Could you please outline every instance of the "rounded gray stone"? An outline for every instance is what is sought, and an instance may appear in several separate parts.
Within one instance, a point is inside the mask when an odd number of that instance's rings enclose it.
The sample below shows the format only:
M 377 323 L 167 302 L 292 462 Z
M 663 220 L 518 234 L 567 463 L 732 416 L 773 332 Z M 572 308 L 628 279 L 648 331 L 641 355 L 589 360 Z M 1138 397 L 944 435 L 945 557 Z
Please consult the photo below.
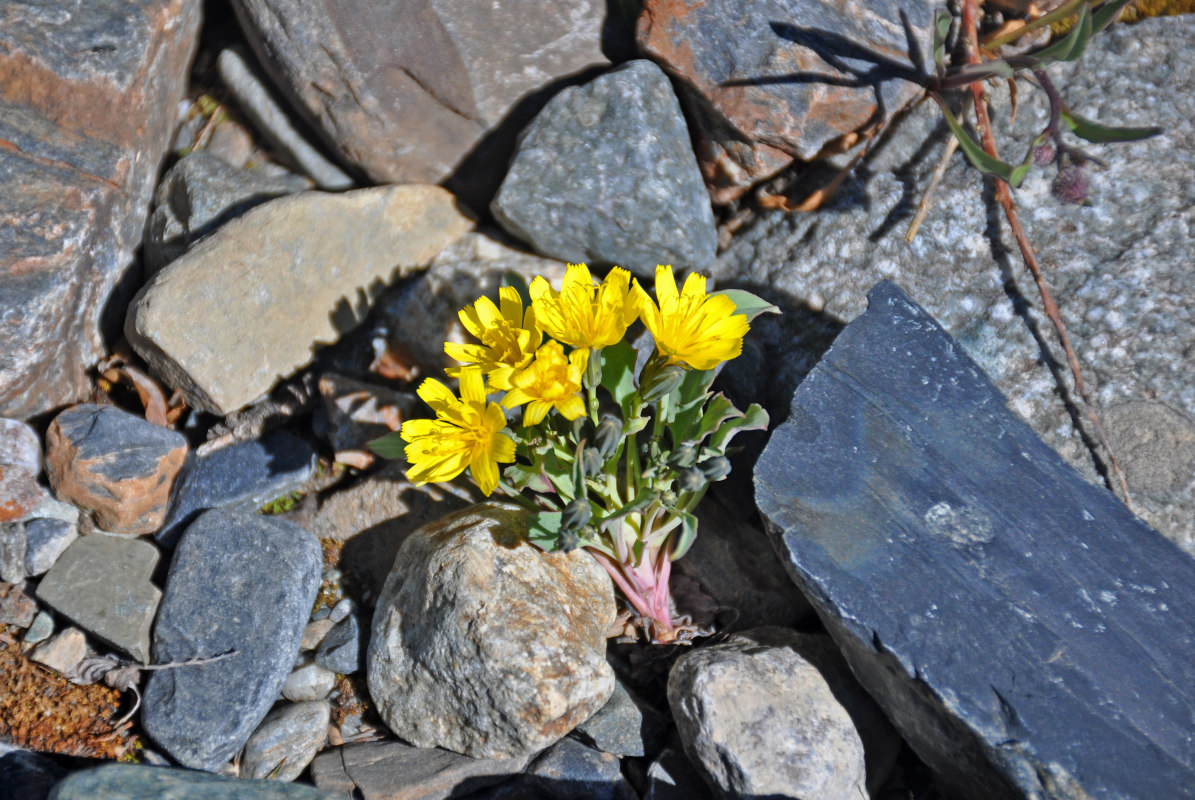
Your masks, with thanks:
M 145 687 L 142 719 L 146 733 L 182 765 L 211 771 L 220 768 L 245 742 L 272 706 L 298 654 L 300 638 L 319 587 L 322 557 L 319 543 L 310 533 L 285 520 L 249 513 L 218 509 L 202 513 L 184 532 L 176 548 L 154 632 L 153 650 L 156 663 L 209 657 L 235 650 L 236 654 L 212 663 L 155 671 Z
M 331 708 L 327 701 L 320 700 L 287 705 L 270 712 L 244 746 L 241 762 L 241 777 L 263 780 L 268 777 L 281 781 L 291 781 L 297 778 L 312 760 L 326 740 Z
M 714 262 L 717 240 L 715 220 L 679 104 L 664 71 L 648 60 L 636 60 L 617 68 L 583 86 L 566 89 L 550 101 L 523 134 L 509 172 L 490 208 L 505 230 L 533 246 L 539 253 L 566 261 L 621 265 L 644 277 L 654 276 L 656 264 L 674 264 L 678 267 L 706 269 Z

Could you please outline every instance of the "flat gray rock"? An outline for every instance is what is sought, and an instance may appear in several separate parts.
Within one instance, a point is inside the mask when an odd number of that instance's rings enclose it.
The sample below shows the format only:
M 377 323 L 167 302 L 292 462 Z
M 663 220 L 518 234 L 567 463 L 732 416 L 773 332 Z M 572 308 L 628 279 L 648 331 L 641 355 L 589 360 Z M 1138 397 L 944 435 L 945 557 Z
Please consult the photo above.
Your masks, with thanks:
M 36 589 L 38 599 L 106 643 L 130 655 L 139 662 L 146 663 L 150 653 L 150 630 L 163 593 L 150 581 L 159 559 L 159 550 L 149 541 L 95 533 L 80 538 L 71 543 L 41 580 Z
M 522 134 L 507 176 L 490 207 L 502 227 L 546 256 L 570 262 L 623 266 L 644 277 L 654 277 L 656 264 L 674 264 L 679 268 L 707 269 L 714 260 L 717 243 L 715 221 L 680 107 L 667 76 L 651 61 L 636 60 L 614 69 L 583 86 L 566 89 L 551 100 Z
M 441 749 L 413 747 L 404 743 L 380 741 L 348 745 L 326 751 L 316 757 L 310 770 L 316 787 L 343 797 L 359 796 L 373 800 L 442 800 L 462 796 L 470 790 L 500 783 L 523 770 L 530 759 L 525 756 L 507 759 L 485 759 L 471 758 Z
M 126 764 L 109 764 L 73 773 L 56 785 L 48 800 L 147 800 L 151 798 L 169 798 L 173 800 L 336 800 L 335 796 L 306 785 L 274 780 L 254 780 L 230 778 L 182 769 Z
M 297 0 L 238 0 L 234 6 L 251 43 L 273 78 L 340 156 L 379 183 L 439 183 L 461 168 L 461 181 L 488 184 L 490 195 L 507 161 L 514 136 L 544 100 L 537 97 L 562 79 L 608 62 L 601 49 L 607 4 L 601 0 L 524 0 L 516 6 L 457 0 L 418 0 L 401 4 L 308 3 Z M 467 170 L 461 163 L 472 153 Z
M 1090 206 L 1061 206 L 1050 193 L 1053 169 L 1035 169 L 1016 195 L 1021 218 L 1039 257 L 1111 441 L 1119 450 L 1137 513 L 1154 527 L 1195 554 L 1195 306 L 1195 132 L 1195 78 L 1185 66 L 1195 37 L 1195 16 L 1185 15 L 1114 27 L 1096 36 L 1077 69 L 1050 68 L 1067 103 L 1078 113 L 1112 125 L 1161 125 L 1163 135 L 1135 143 L 1088 146 L 1109 168 L 1091 173 Z M 1053 448 L 1095 481 L 1093 459 L 1058 389 L 1074 397 L 1064 356 L 999 208 L 989 203 L 990 189 L 960 153 L 947 169 L 927 219 L 911 245 L 903 236 L 939 155 L 947 131 L 929 103 L 904 122 L 827 207 L 811 214 L 766 213 L 733 241 L 712 272 L 722 287 L 752 288 L 786 310 L 783 318 L 757 318 L 752 330 L 766 345 L 766 362 L 774 376 L 767 405 L 775 421 L 782 418 L 795 387 L 842 325 L 863 313 L 866 291 L 880 279 L 893 279 L 936 318 L 995 383 L 1014 410 Z M 1027 87 L 1019 96 L 1016 130 L 999 137 L 1007 158 L 1019 157 L 1047 120 L 1040 93 Z M 1002 127 L 1008 118 L 1006 100 L 994 105 L 996 123 Z M 1078 410 L 1083 436 L 1091 433 L 1083 410 Z
M 272 706 L 298 654 L 300 638 L 320 584 L 322 554 L 317 539 L 292 523 L 262 515 L 216 509 L 203 513 L 189 526 L 176 547 L 154 632 L 153 651 L 156 663 L 215 656 L 235 649 L 237 654 L 211 663 L 153 672 L 144 690 L 142 720 L 146 733 L 179 763 L 196 769 L 217 770 L 239 750 Z
M 1073 800 L 1184 796 L 1195 780 L 1195 562 L 1129 512 L 1110 492 L 1086 481 L 1008 408 L 1005 399 L 955 340 L 893 284 L 884 282 L 871 292 L 869 311 L 850 324 L 794 394 L 789 419 L 774 431 L 755 471 L 757 502 L 771 533 L 788 554 L 787 566 L 843 652 L 853 672 L 920 757 L 965 797 Z
M 88 369 L 106 353 L 105 337 L 115 333 L 113 323 L 129 297 L 127 281 L 143 231 L 149 200 L 174 126 L 175 108 L 184 93 L 198 37 L 201 3 L 172 0 L 98 0 L 64 7 L 53 3 L 6 4 L 0 36 L 5 76 L 0 91 L 0 136 L 8 145 L 0 151 L 0 306 L 6 314 L 0 332 L 0 416 L 26 418 L 83 399 L 91 389 Z
M 264 779 L 269 778 L 281 781 L 293 781 L 299 776 L 326 742 L 331 706 L 326 700 L 288 704 L 270 712 L 246 743 L 242 755 L 241 778 Z
M 434 256 L 473 226 L 451 194 L 436 186 L 399 184 L 338 194 L 306 192 L 279 198 L 254 208 L 225 225 L 154 276 L 131 304 L 124 329 L 128 340 L 160 379 L 184 392 L 191 406 L 223 416 L 246 406 L 268 392 L 277 382 L 310 362 L 318 345 L 331 343 L 361 322 L 382 287 L 425 266 Z M 229 353 L 253 352 L 253 358 L 232 358 Z

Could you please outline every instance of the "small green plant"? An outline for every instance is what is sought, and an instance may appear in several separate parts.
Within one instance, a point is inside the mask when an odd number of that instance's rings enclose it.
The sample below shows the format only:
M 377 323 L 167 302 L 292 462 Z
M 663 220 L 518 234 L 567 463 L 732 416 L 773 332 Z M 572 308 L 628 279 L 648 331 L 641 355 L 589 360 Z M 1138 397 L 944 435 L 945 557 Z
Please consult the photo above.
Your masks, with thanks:
M 680 628 L 673 615 L 669 583 L 672 561 L 686 554 L 697 533 L 695 507 L 711 484 L 729 474 L 728 447 L 736 432 L 767 428 L 768 416 L 758 404 L 741 411 L 722 395 L 710 391 L 716 368 L 741 354 L 742 340 L 756 314 L 778 310 L 747 291 L 706 292 L 706 278 L 691 273 L 679 291 L 670 265 L 657 268 L 654 300 L 625 270 L 615 267 L 599 285 L 584 264 L 570 264 L 559 292 L 539 276 L 528 286 L 502 286 L 498 304 L 484 296 L 460 312 L 459 318 L 478 344 L 445 343 L 445 352 L 463 365 L 448 372 L 459 380 L 460 397 L 439 380 L 425 379 L 417 392 L 437 416 L 406 421 L 400 430 L 371 444 L 379 455 L 409 461 L 408 476 L 417 483 L 449 481 L 467 470 L 484 494 L 500 491 L 528 509 L 528 540 L 549 552 L 586 549 L 604 567 L 657 643 L 675 641 Z M 638 353 L 627 333 L 640 319 L 651 335 L 650 352 Z M 507 414 L 521 407 L 523 413 L 508 421 Z

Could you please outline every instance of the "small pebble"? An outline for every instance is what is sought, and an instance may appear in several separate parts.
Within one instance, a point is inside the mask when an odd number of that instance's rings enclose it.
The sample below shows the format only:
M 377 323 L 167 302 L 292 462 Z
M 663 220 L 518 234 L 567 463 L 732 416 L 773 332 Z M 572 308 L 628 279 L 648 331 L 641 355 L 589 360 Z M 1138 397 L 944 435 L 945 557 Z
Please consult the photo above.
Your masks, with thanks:
M 85 635 L 79 628 L 69 627 L 51 639 L 36 646 L 30 654 L 31 660 L 38 662 L 63 675 L 69 677 L 73 675 L 78 665 L 87 655 L 87 644 Z
M 329 617 L 333 622 L 338 623 L 347 617 L 355 610 L 355 605 L 350 598 L 343 598 L 332 608 Z M 339 570 L 337 570 L 337 580 L 339 580 Z
M 317 649 L 315 657 L 315 662 L 336 673 L 343 674 L 350 674 L 360 669 L 362 642 L 360 626 L 356 616 L 350 615 L 339 622 L 324 638 Z
M 53 634 L 54 626 L 54 621 L 52 616 L 47 612 L 42 610 L 37 613 L 23 638 L 26 643 L 35 644 L 42 642 L 49 638 Z
M 25 523 L 26 535 L 25 570 L 29 576 L 42 575 L 50 569 L 66 549 L 78 536 L 77 523 L 57 518 L 42 517 L 29 520 Z
M 300 642 L 300 651 L 306 651 L 314 650 L 335 625 L 335 622 L 329 618 L 320 618 L 308 623 L 305 627 Z
M 326 701 L 315 701 L 283 706 L 271 712 L 249 739 L 243 751 L 240 776 L 244 778 L 262 779 L 269 778 L 281 781 L 294 781 L 306 767 L 326 740 L 331 708 Z
M 281 689 L 282 696 L 293 702 L 302 702 L 320 700 L 326 698 L 333 688 L 335 681 L 335 673 L 317 664 L 309 664 L 295 670 L 286 680 Z

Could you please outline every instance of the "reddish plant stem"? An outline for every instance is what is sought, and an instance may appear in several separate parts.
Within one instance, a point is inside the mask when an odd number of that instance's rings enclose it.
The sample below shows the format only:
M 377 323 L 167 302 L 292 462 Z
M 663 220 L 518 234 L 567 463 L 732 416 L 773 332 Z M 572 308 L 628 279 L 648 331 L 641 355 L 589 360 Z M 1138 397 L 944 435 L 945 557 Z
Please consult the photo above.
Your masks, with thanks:
M 667 644 L 675 640 L 677 631 L 671 616 L 671 599 L 668 581 L 670 577 L 671 561 L 666 551 L 662 547 L 657 555 L 658 560 L 654 565 L 646 551 L 639 566 L 632 567 L 614 560 L 598 550 L 589 549 L 590 553 L 607 572 L 636 612 L 649 621 L 653 643 Z M 644 570 L 648 571 L 646 577 L 640 573 Z
M 997 199 L 1004 211 L 1025 263 L 1037 285 L 1044 309 L 1059 337 L 1078 392 L 1099 442 L 1107 457 L 1110 470 L 1109 489 L 1119 494 L 1125 505 L 1132 509 L 1131 496 L 1125 479 L 1096 412 L 1082 376 L 1078 360 L 1038 262 L 1032 246 L 1020 221 L 1008 184 L 1000 178 L 995 178 Z M 969 86 L 974 102 L 977 125 L 985 152 L 994 157 L 999 157 L 989 117 L 982 82 L 973 82 Z M 977 37 L 978 17 L 978 0 L 962 0 L 961 28 L 964 38 L 965 58 L 969 64 L 980 63 Z M 1113 475 L 1117 484 L 1112 484 Z

